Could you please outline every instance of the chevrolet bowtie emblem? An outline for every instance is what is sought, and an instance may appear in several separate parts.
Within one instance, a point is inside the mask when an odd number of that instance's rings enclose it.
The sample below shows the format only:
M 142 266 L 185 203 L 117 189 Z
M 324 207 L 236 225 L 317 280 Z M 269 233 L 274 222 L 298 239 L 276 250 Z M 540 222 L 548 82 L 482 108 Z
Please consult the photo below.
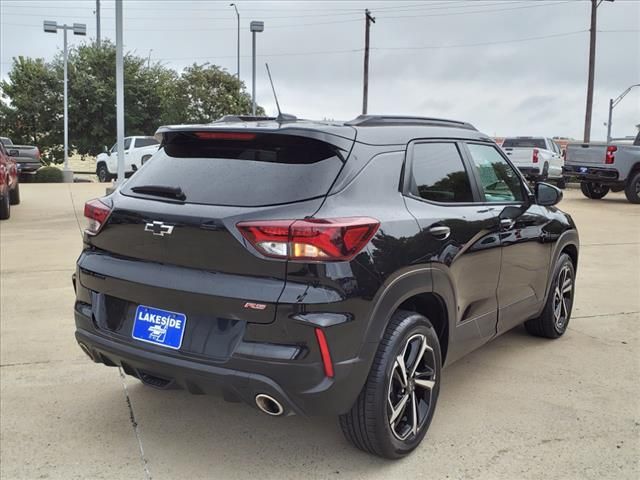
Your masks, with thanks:
M 156 221 L 145 224 L 145 232 L 152 232 L 153 235 L 161 236 L 168 235 L 172 234 L 174 227 L 173 225 L 167 225 L 163 223 L 165 222 Z

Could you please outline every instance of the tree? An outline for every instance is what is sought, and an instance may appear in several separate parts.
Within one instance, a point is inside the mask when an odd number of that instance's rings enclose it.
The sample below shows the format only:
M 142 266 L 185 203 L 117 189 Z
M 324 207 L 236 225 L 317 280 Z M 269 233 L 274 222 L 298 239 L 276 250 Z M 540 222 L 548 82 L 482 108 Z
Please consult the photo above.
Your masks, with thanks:
M 9 136 L 15 144 L 37 144 L 43 153 L 45 160 L 58 160 L 62 155 L 60 146 L 63 128 L 63 121 L 62 117 L 63 103 L 62 86 L 51 66 L 42 59 L 33 59 L 20 56 L 13 59 L 12 67 L 8 75 L 8 81 L 1 81 L 2 99 L 0 106 L 0 128 L 4 135 Z
M 251 98 L 245 90 L 244 83 L 218 66 L 206 63 L 202 65 L 194 64 L 184 70 L 178 81 L 178 95 L 176 99 L 177 111 L 182 112 L 180 123 L 206 123 L 211 122 L 227 114 L 249 114 L 251 110 Z M 264 115 L 263 107 L 257 107 L 257 115 Z
M 70 141 L 76 151 L 82 155 L 95 155 L 100 152 L 103 146 L 112 144 L 116 136 L 115 46 L 107 40 L 102 42 L 100 48 L 95 44 L 82 45 L 71 51 L 69 58 L 69 117 Z M 125 123 L 126 135 L 152 135 L 160 124 L 168 101 L 163 96 L 177 80 L 176 73 L 158 64 L 148 67 L 146 59 L 127 53 L 124 58 L 124 79 Z M 63 70 L 62 59 L 58 58 L 55 63 L 57 71 Z
M 166 124 L 211 122 L 226 114 L 248 114 L 251 110 L 251 102 L 243 83 L 220 67 L 207 64 L 189 66 L 181 75 L 158 63 L 149 66 L 146 59 L 128 52 L 124 59 L 125 135 L 152 135 L 159 126 Z M 15 58 L 7 81 L 2 83 L 2 100 L 0 104 L 0 125 L 3 134 L 9 135 L 18 143 L 36 144 L 42 150 L 45 160 L 62 162 L 63 124 L 63 60 L 61 52 L 50 64 L 41 59 Z M 115 45 L 106 39 L 99 46 L 95 43 L 81 45 L 68 51 L 69 150 L 82 155 L 97 155 L 105 145 L 111 145 L 116 139 Z M 263 115 L 265 111 L 259 106 L 257 112 Z

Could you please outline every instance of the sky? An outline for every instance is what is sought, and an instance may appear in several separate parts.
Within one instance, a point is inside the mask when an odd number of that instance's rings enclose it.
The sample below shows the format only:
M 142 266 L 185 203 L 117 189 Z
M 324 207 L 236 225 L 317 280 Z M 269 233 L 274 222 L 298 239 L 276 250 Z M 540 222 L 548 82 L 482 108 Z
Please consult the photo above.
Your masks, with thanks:
M 264 32 L 257 34 L 257 101 L 272 115 L 276 110 L 264 64 L 268 61 L 282 110 L 302 118 L 350 120 L 362 112 L 364 29 L 364 8 L 372 13 L 368 114 L 398 114 L 449 118 L 471 122 L 480 130 L 493 136 L 536 135 L 583 138 L 589 45 L 590 2 L 581 0 L 373 1 L 235 1 L 240 15 L 240 78 L 251 92 L 251 19 L 265 22 Z M 210 62 L 236 74 L 237 14 L 227 1 L 195 0 L 123 0 L 125 49 L 180 71 L 188 64 Z M 604 1 L 598 8 L 598 27 L 592 131 L 592 141 L 605 139 L 609 99 L 619 96 L 628 86 L 640 83 L 640 0 Z M 0 0 L 0 75 L 6 80 L 13 56 L 24 56 L 51 59 L 63 46 L 62 34 L 43 33 L 42 22 L 49 19 L 62 23 L 87 23 L 87 37 L 69 37 L 70 47 L 96 37 L 95 0 Z M 612 133 L 615 138 L 635 134 L 640 120 L 640 87 L 636 87 L 614 110 Z M 115 40 L 115 0 L 100 0 L 102 37 Z

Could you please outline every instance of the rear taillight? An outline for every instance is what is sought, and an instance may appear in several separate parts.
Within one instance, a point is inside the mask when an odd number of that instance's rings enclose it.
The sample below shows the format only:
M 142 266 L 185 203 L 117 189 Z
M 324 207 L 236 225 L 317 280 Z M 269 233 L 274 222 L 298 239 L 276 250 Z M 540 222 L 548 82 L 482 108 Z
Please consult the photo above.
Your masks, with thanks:
M 94 199 L 85 203 L 84 210 L 84 217 L 88 220 L 88 224 L 85 230 L 88 234 L 93 235 L 98 233 L 108 218 L 111 211 L 111 208 L 99 199 Z
M 611 146 L 607 146 L 605 157 L 605 164 L 613 164 L 615 160 L 615 153 L 617 150 L 617 146 L 613 145 L 609 145 Z
M 364 248 L 379 228 L 379 221 L 366 217 L 349 218 L 290 220 L 256 221 L 240 222 L 237 227 L 241 233 L 259 252 L 268 257 L 295 260 L 328 261 L 341 261 L 350 260 Z
M 532 157 L 532 162 L 534 163 L 538 163 L 539 161 L 539 151 L 536 147 L 535 149 L 534 147 Z
M 35 153 L 35 158 L 36 160 L 40 160 L 41 158 L 41 154 L 38 148 L 36 146 Z

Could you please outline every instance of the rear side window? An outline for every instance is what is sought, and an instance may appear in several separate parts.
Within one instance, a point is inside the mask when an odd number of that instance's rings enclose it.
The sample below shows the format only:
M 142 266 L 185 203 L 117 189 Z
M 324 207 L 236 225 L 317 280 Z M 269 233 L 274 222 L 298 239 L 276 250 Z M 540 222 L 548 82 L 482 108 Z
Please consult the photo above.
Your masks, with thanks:
M 153 138 L 137 138 L 135 141 L 135 148 L 139 148 L 153 145 L 157 145 L 159 142 Z
M 123 191 L 127 195 L 152 198 L 132 191 L 133 187 L 152 186 L 180 187 L 188 203 L 233 206 L 257 206 L 283 204 L 310 199 L 326 195 L 342 167 L 344 153 L 334 146 L 311 138 L 279 134 L 257 134 L 245 132 L 208 132 L 169 133 L 163 148 L 128 181 Z
M 508 138 L 503 141 L 502 148 L 533 148 L 546 149 L 546 144 L 544 138 Z
M 444 143 L 419 143 L 414 145 L 410 189 L 413 194 L 426 200 L 438 202 L 474 202 L 468 174 L 465 169 L 459 150 L 455 143 Z

